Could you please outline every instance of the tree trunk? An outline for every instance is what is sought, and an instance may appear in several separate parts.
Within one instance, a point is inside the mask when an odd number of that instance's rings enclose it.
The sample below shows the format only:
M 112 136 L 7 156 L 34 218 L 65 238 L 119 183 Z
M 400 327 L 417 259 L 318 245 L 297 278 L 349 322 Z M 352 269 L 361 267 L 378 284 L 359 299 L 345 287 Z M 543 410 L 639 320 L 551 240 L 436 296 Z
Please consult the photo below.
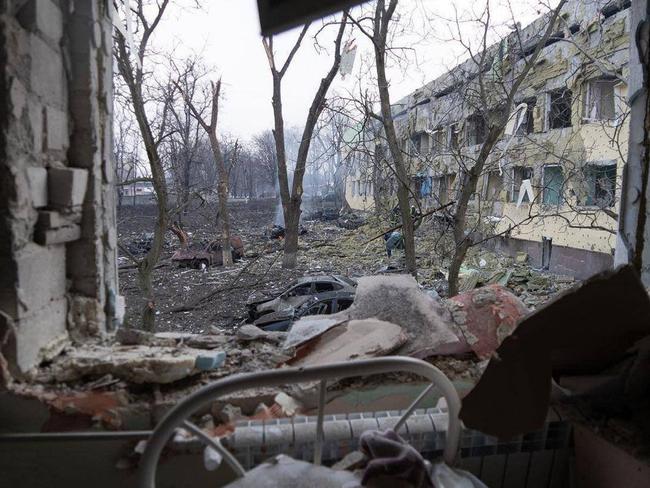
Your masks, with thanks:
M 285 214 L 285 239 L 284 246 L 283 267 L 290 269 L 295 268 L 297 264 L 297 258 L 299 234 L 300 211 L 300 203 L 291 202 L 289 213 Z
M 222 247 L 223 265 L 227 266 L 232 264 L 232 255 L 230 241 L 230 224 L 228 208 L 228 177 L 224 162 L 223 156 L 216 135 L 216 129 L 210 132 L 209 138 L 217 170 L 219 180 L 217 188 L 218 190 L 218 201 L 221 226 L 221 239 Z
M 375 39 L 374 46 L 377 76 L 383 126 L 386 137 L 395 168 L 398 186 L 397 195 L 400 209 L 405 250 L 406 266 L 407 271 L 414 276 L 418 275 L 415 256 L 414 228 L 409 205 L 409 183 L 410 179 L 398 141 L 390 107 L 390 98 L 385 63 L 387 30 L 391 15 L 384 13 L 384 2 L 380 0 L 377 5 L 375 23 Z M 393 0 L 389 9 L 392 13 L 397 2 Z

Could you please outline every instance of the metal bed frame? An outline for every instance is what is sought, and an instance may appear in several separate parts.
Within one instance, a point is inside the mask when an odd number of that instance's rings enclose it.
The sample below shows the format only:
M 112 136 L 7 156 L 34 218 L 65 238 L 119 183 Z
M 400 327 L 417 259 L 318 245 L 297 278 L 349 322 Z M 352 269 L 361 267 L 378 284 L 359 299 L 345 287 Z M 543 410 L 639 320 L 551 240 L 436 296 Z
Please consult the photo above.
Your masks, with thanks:
M 153 432 L 146 444 L 140 466 L 140 487 L 145 488 L 155 488 L 156 478 L 156 469 L 163 449 L 177 429 L 182 428 L 196 435 L 201 442 L 220 453 L 239 478 L 245 476 L 245 470 L 230 452 L 222 446 L 218 439 L 209 436 L 195 424 L 187 420 L 193 413 L 222 396 L 246 389 L 319 381 L 319 399 L 314 456 L 314 464 L 321 465 L 323 434 L 323 427 L 326 387 L 328 380 L 398 372 L 408 372 L 422 376 L 431 382 L 403 413 L 393 429 L 397 432 L 405 426 L 406 421 L 416 409 L 418 405 L 434 387 L 438 387 L 447 402 L 448 412 L 448 425 L 446 442 L 443 453 L 443 460 L 450 465 L 454 465 L 457 459 L 462 428 L 459 418 L 460 399 L 453 385 L 443 372 L 434 366 L 421 360 L 405 357 L 394 356 L 302 368 L 289 368 L 242 374 L 230 376 L 200 389 L 190 395 L 169 411 Z

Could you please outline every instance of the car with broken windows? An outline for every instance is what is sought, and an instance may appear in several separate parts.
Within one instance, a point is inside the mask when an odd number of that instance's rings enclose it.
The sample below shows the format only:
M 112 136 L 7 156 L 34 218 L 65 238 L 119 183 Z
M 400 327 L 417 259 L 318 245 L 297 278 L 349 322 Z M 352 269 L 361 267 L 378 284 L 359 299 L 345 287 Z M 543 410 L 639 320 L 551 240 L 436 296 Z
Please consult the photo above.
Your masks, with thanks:
M 264 315 L 276 312 L 285 312 L 293 310 L 321 294 L 331 292 L 340 291 L 355 292 L 357 283 L 350 278 L 340 275 L 321 275 L 317 276 L 306 276 L 298 279 L 282 292 L 278 295 L 269 297 L 261 298 L 252 295 L 247 303 L 249 319 L 253 321 Z
M 178 250 L 172 255 L 171 260 L 183 267 L 189 267 L 197 269 L 203 269 L 212 266 L 223 266 L 223 257 L 221 240 L 213 240 L 204 247 L 199 249 L 193 248 L 183 248 Z M 230 243 L 233 262 L 241 259 L 244 255 L 244 247 L 241 237 L 235 235 L 230 237 Z
M 318 294 L 311 297 L 303 304 L 295 308 L 270 313 L 263 315 L 253 322 L 260 328 L 267 331 L 287 331 L 296 321 L 305 316 L 318 315 L 327 315 L 336 313 L 345 310 L 351 306 L 354 300 L 355 293 L 348 290 L 328 292 Z

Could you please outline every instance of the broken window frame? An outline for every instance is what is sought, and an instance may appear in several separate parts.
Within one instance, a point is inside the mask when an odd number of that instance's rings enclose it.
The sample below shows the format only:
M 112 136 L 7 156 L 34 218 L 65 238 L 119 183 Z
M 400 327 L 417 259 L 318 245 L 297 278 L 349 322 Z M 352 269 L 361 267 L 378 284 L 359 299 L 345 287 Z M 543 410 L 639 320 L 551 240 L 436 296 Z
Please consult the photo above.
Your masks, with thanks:
M 524 180 L 528 179 L 532 181 L 534 177 L 534 169 L 529 166 L 513 166 L 511 169 L 511 176 L 512 180 L 510 194 L 510 202 L 514 203 L 518 202 L 519 196 L 519 191 Z M 521 203 L 531 203 L 527 195 L 525 195 Z
M 447 145 L 450 150 L 456 150 L 460 147 L 460 143 L 461 123 L 455 123 L 448 126 L 448 130 Z
M 439 126 L 432 131 L 431 138 L 431 153 L 435 155 L 443 153 L 445 151 L 447 144 L 447 133 L 445 128 Z
M 617 101 L 617 87 L 619 83 L 617 79 L 612 77 L 602 77 L 588 80 L 585 84 L 586 88 L 584 91 L 582 120 L 586 123 L 600 122 L 604 121 L 609 122 L 614 122 L 618 118 Z M 607 87 L 608 92 L 607 108 L 609 113 L 604 113 L 603 106 L 603 86 Z M 611 100 L 608 98 L 611 94 Z
M 473 146 L 483 144 L 487 135 L 487 121 L 484 115 L 480 113 L 476 113 L 466 118 L 466 146 Z
M 523 100 L 519 103 L 525 103 L 527 107 L 524 121 L 520 125 L 515 133 L 516 136 L 525 136 L 531 134 L 535 132 L 534 121 L 534 111 L 536 107 L 537 101 L 537 97 L 530 97 Z
M 542 175 L 542 204 L 549 206 L 559 206 L 563 204 L 564 190 L 564 168 L 559 164 L 548 164 L 543 166 Z M 552 170 L 554 171 L 559 168 L 560 173 L 559 184 L 557 187 L 553 187 L 549 184 L 554 184 L 557 178 L 550 180 L 547 178 L 547 174 Z
M 572 90 L 564 87 L 547 92 L 546 97 L 546 126 L 547 130 L 567 128 L 572 126 L 572 111 L 573 95 Z
M 586 207 L 609 208 L 614 207 L 616 200 L 617 166 L 616 162 L 609 162 L 606 164 L 587 164 L 583 167 L 582 174 L 583 181 L 582 182 L 583 191 L 579 199 L 579 205 Z
M 483 193 L 482 191 L 484 200 L 493 202 L 499 200 L 499 196 L 503 190 L 503 176 L 499 174 L 499 170 L 493 170 L 485 173 L 484 182 Z M 493 185 L 494 182 L 497 182 L 496 191 L 490 191 L 494 190 Z

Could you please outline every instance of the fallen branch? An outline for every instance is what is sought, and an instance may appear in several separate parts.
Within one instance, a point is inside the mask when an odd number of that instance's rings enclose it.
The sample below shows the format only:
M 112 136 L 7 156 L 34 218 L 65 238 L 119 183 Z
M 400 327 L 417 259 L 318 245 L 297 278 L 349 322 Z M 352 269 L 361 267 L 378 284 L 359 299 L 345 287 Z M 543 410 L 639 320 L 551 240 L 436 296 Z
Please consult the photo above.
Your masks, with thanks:
M 241 269 L 233 279 L 223 287 L 213 290 L 205 295 L 201 296 L 190 302 L 170 309 L 172 313 L 189 311 L 193 310 L 204 301 L 222 292 L 234 289 L 233 285 L 251 266 L 261 259 L 262 255 L 260 255 Z M 277 256 L 269 268 L 272 267 L 277 259 Z M 269 272 L 267 271 L 264 276 Z
M 421 215 L 415 217 L 415 219 L 422 219 L 428 216 L 446 208 L 456 203 L 455 201 L 451 201 L 446 204 L 439 207 L 433 210 L 427 212 Z M 387 230 L 386 230 L 372 238 L 362 243 L 363 244 L 367 244 L 383 236 L 388 232 L 392 232 L 401 228 L 403 224 L 399 224 Z

